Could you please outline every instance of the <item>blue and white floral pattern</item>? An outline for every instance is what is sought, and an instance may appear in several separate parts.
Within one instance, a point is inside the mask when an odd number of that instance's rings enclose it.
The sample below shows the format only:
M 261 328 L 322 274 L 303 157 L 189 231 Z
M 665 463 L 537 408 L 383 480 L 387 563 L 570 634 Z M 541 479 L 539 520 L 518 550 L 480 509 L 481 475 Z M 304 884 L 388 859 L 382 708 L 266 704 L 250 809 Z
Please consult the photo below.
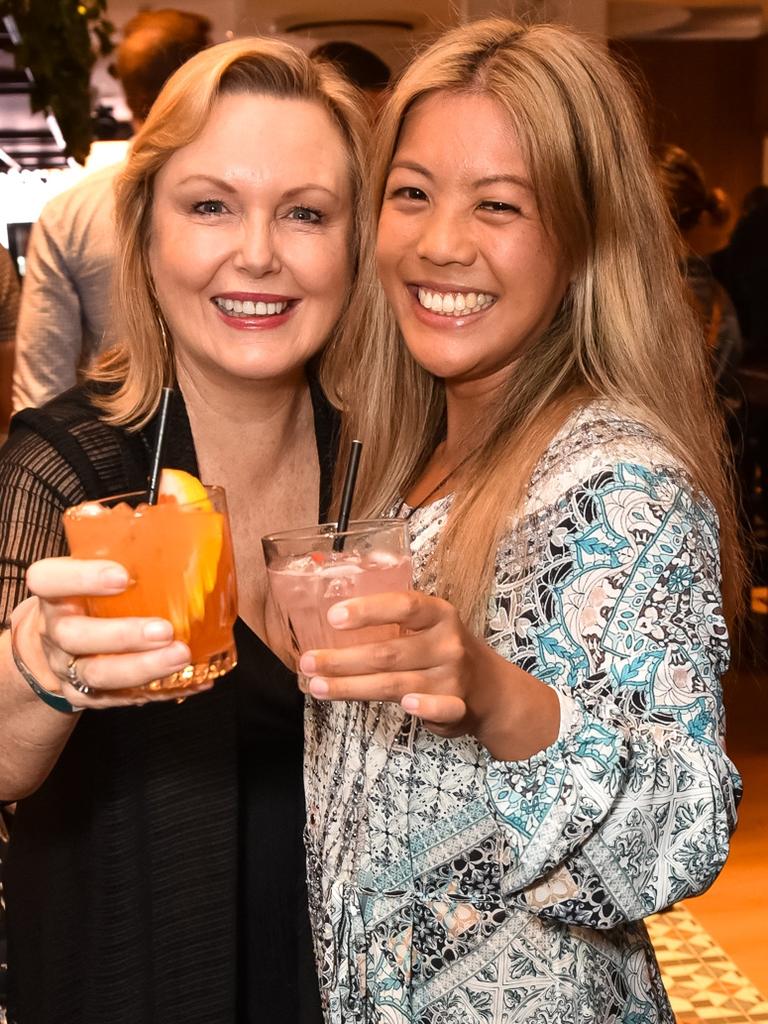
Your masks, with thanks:
M 708 887 L 726 860 L 741 781 L 724 751 L 720 678 L 728 663 L 728 640 L 720 606 L 717 519 L 709 502 L 693 493 L 685 475 L 649 429 L 603 404 L 594 404 L 572 417 L 544 455 L 532 479 L 523 516 L 500 545 L 485 639 L 497 652 L 555 688 L 561 704 L 561 728 L 555 744 L 526 762 L 497 762 L 470 737 L 448 740 L 435 736 L 395 705 L 308 702 L 306 769 L 310 900 L 328 1024 L 665 1024 L 674 1020 L 641 918 Z M 414 513 L 410 521 L 417 580 L 422 575 L 451 502 L 448 497 Z

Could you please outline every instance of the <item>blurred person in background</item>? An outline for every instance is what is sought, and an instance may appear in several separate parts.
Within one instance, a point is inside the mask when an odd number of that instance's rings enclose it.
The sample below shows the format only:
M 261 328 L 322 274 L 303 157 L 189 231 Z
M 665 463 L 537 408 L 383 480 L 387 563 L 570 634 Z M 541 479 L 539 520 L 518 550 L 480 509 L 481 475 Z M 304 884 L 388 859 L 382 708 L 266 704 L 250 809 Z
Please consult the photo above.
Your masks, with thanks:
M 310 57 L 331 62 L 355 85 L 361 90 L 367 99 L 372 118 L 377 116 L 384 99 L 391 80 L 391 71 L 387 64 L 374 53 L 366 48 L 349 41 L 330 41 L 319 45 L 311 51 Z
M 744 342 L 744 353 L 738 381 L 744 400 L 740 418 L 743 440 L 739 461 L 739 474 L 742 488 L 744 512 L 752 534 L 752 610 L 764 615 L 768 610 L 768 491 L 765 484 L 768 467 L 768 201 L 768 187 L 762 185 L 750 190 L 742 204 L 742 215 L 726 248 L 714 254 L 711 260 L 713 272 L 732 297 Z
M 14 342 L 19 302 L 19 282 L 9 251 L 0 245 L 0 445 L 5 438 L 11 411 L 11 385 L 14 357 Z
M 720 393 L 734 401 L 737 390 L 734 376 L 742 356 L 743 343 L 735 308 L 727 292 L 714 276 L 706 259 L 713 241 L 713 227 L 719 229 L 730 220 L 730 211 L 722 191 L 708 188 L 701 166 L 683 149 L 674 145 L 665 145 L 658 157 L 658 168 L 665 197 L 671 213 L 685 246 L 685 274 L 695 308 L 701 323 L 714 374 Z
M 747 217 L 755 210 L 764 206 L 768 206 L 768 185 L 761 184 L 751 189 L 743 198 L 740 209 L 740 221 Z
M 764 372 L 768 371 L 768 200 L 768 186 L 759 186 L 749 193 L 742 208 L 742 216 L 735 228 L 728 246 L 712 258 L 712 270 L 733 299 L 744 341 L 744 365 Z
M 77 383 L 79 372 L 86 368 L 100 350 L 116 342 L 114 323 L 110 315 L 112 270 L 114 261 L 114 182 L 123 165 L 119 163 L 90 175 L 46 205 L 32 231 L 26 256 L 26 271 L 17 331 L 12 409 L 40 406 Z M 115 68 L 131 113 L 133 129 L 138 131 L 166 79 L 193 55 L 210 44 L 210 23 L 204 16 L 171 9 L 140 12 L 123 27 L 123 38 L 117 50 Z

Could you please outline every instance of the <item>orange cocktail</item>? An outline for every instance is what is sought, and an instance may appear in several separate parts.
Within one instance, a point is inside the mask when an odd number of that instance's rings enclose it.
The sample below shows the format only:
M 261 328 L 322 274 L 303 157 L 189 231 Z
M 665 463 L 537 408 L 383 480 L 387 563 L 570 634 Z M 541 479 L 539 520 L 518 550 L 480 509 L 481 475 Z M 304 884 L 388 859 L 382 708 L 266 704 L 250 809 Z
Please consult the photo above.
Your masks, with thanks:
M 88 614 L 105 617 L 148 616 L 166 618 L 173 624 L 175 638 L 190 645 L 191 664 L 180 672 L 148 684 L 150 689 L 169 691 L 191 689 L 232 669 L 237 661 L 232 629 L 236 615 L 236 586 L 230 534 L 223 489 L 208 486 L 200 500 L 184 503 L 162 492 L 157 505 L 146 505 L 146 492 L 120 496 L 104 502 L 88 502 L 65 511 L 64 528 L 73 557 L 109 559 L 124 565 L 133 581 L 122 595 L 86 598 Z

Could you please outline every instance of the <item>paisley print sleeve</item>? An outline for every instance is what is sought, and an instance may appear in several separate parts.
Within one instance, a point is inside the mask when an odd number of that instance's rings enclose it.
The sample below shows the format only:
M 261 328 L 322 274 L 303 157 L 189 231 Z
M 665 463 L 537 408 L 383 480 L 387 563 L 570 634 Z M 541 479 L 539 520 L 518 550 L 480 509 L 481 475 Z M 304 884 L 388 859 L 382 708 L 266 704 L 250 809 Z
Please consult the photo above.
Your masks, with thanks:
M 519 571 L 520 551 L 511 540 L 501 549 L 488 638 L 494 649 L 556 689 L 561 703 L 561 729 L 555 744 L 527 761 L 512 763 L 487 760 L 486 790 L 506 847 L 504 889 L 511 902 L 534 913 L 592 927 L 609 927 L 644 916 L 709 887 L 726 859 L 741 783 L 723 745 L 724 719 L 720 679 L 728 664 L 728 638 L 720 604 L 717 518 L 708 501 L 694 496 L 684 476 L 674 469 L 651 469 L 628 461 L 598 468 L 547 507 L 546 518 L 533 532 L 542 548 L 522 555 L 531 568 Z

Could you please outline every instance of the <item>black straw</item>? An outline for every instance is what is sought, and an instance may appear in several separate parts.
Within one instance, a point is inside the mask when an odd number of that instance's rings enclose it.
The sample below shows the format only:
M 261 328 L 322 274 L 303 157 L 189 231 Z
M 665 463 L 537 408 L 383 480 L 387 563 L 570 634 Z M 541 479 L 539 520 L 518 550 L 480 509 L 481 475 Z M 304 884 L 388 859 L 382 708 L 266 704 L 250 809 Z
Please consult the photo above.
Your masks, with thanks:
M 149 482 L 148 495 L 148 505 L 157 505 L 159 480 L 161 470 L 163 453 L 165 442 L 166 425 L 170 400 L 173 392 L 171 387 L 163 387 L 159 409 L 158 424 Z
M 337 533 L 333 542 L 333 551 L 338 552 L 343 551 L 345 538 L 341 535 L 348 529 L 349 520 L 354 494 L 362 447 L 362 442 L 358 440 L 353 440 L 346 470 L 337 526 Z

